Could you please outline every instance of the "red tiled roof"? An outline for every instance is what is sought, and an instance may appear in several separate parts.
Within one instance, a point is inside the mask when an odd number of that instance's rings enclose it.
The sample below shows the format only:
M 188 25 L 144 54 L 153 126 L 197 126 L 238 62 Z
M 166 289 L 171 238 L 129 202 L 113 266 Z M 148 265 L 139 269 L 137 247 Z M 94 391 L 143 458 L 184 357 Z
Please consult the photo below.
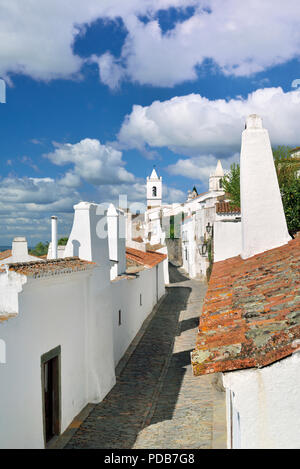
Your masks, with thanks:
M 9 321 L 8 320 L 17 316 L 17 313 L 8 313 L 4 314 L 0 314 L 0 323 L 5 321 Z
M 133 241 L 140 243 L 143 243 L 143 239 L 140 235 L 139 237 L 133 238 Z
M 12 255 L 12 251 L 13 250 L 10 249 L 0 252 L 0 260 L 6 259 L 7 258 L 11 256 Z
M 231 207 L 229 202 L 218 202 L 216 205 L 216 213 L 219 214 L 240 214 L 241 212 L 239 207 Z
M 78 257 L 69 257 L 57 259 L 26 262 L 13 263 L 8 265 L 9 270 L 16 272 L 23 275 L 30 276 L 37 278 L 40 277 L 73 272 L 79 271 L 86 270 L 94 266 L 95 263 L 88 261 L 79 259 Z
M 291 153 L 300 151 L 300 147 L 297 147 L 292 149 L 289 151 Z
M 192 353 L 192 362 L 194 374 L 198 375 L 254 367 L 260 367 L 270 364 L 291 354 L 300 348 L 300 281 L 299 276 L 300 240 L 299 236 L 286 245 L 254 256 L 243 261 L 240 256 L 225 260 L 214 264 L 212 273 L 200 320 L 198 337 L 195 349 Z
M 131 261 L 133 261 L 138 264 L 142 265 L 148 268 L 151 268 L 155 266 L 167 258 L 167 255 L 152 251 L 146 251 L 146 252 L 127 247 L 126 248 L 126 258 Z

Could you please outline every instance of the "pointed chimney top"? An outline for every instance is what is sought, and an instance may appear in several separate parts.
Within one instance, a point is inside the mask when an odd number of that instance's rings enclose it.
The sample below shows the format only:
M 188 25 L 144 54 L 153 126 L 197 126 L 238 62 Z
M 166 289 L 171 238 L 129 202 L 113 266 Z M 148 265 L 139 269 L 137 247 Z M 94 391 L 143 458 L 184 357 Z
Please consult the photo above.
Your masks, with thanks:
M 246 129 L 262 129 L 263 127 L 262 119 L 259 115 L 255 114 L 252 114 L 248 116 L 246 120 Z
M 242 140 L 240 166 L 241 216 L 242 214 L 242 252 L 241 257 L 245 259 L 257 254 L 280 246 L 285 244 L 291 239 L 288 232 L 274 162 L 268 131 L 262 127 L 262 119 L 256 115 L 250 115 L 246 121 L 246 127 L 242 135 Z

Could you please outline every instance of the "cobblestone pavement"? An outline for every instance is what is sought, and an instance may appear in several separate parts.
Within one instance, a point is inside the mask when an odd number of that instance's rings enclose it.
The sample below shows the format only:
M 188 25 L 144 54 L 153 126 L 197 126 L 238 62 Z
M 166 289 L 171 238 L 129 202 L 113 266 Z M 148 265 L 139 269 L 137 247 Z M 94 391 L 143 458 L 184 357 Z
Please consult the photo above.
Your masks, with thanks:
M 177 269 L 170 267 L 170 285 L 167 290 L 167 294 L 118 379 L 114 387 L 102 402 L 95 407 L 65 448 L 117 448 L 121 449 L 138 448 L 175 448 L 179 449 L 225 447 L 225 415 L 224 392 L 217 391 L 215 375 L 193 377 L 190 362 L 190 354 L 195 344 L 198 322 L 206 286 L 203 282 L 188 279 Z

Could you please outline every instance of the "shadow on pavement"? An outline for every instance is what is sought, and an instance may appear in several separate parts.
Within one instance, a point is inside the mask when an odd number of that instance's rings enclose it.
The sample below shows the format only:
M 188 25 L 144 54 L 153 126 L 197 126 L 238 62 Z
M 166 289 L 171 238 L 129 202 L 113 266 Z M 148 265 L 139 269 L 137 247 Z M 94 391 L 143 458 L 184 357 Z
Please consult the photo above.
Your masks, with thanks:
M 190 354 L 193 349 L 189 349 L 172 355 L 172 357 L 168 371 L 165 377 L 163 386 L 151 421 L 151 426 L 165 420 L 171 420 L 173 416 L 176 405 L 184 376 L 186 372 L 186 367 L 190 365 Z
M 195 317 L 191 318 L 181 321 L 178 335 L 179 335 L 183 332 L 193 329 L 198 328 L 199 324 L 199 319 L 201 315 L 201 309 L 200 307 L 199 312 Z
M 170 263 L 169 264 L 169 283 L 172 284 L 184 282 L 190 280 L 187 276 L 183 275 L 179 270 Z

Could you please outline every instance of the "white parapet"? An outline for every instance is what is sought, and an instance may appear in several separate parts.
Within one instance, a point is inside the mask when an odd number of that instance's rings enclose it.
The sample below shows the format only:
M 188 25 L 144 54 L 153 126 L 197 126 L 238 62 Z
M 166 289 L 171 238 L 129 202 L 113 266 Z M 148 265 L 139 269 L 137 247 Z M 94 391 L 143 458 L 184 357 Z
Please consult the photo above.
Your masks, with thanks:
M 262 252 L 285 244 L 291 239 L 288 232 L 272 152 L 268 131 L 262 127 L 262 119 L 256 114 L 248 116 L 246 123 L 246 127 L 242 135 L 242 139 L 240 168 L 241 174 L 240 178 L 241 196 L 242 234 L 242 250 L 241 257 L 245 259 Z

